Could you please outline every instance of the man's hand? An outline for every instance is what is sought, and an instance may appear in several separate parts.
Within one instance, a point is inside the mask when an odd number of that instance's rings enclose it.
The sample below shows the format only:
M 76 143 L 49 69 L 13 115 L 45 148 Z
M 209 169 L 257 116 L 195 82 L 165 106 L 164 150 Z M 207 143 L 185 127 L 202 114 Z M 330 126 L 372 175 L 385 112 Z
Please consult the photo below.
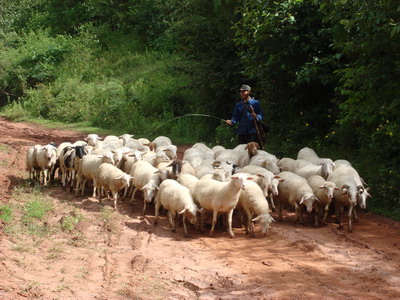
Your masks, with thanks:
M 225 120 L 226 124 L 230 126 L 232 126 L 232 124 L 231 120 Z

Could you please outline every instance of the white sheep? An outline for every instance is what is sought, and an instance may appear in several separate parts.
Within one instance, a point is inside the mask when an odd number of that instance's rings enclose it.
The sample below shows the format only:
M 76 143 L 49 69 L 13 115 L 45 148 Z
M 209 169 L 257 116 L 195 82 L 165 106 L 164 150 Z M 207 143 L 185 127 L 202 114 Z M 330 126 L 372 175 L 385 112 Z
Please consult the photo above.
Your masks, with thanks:
M 333 164 L 327 161 L 324 161 L 317 165 L 311 162 L 304 160 L 298 159 L 297 161 L 296 159 L 296 164 L 295 168 L 291 171 L 307 179 L 309 177 L 313 175 L 318 175 L 324 178 L 325 179 L 331 174 L 334 168 Z
M 252 157 L 258 154 L 258 149 L 259 151 L 260 147 L 257 142 L 252 142 L 245 144 L 241 144 L 237 146 L 233 149 L 239 153 L 239 160 L 238 165 L 242 168 L 250 164 L 250 161 Z
M 232 164 L 239 165 L 240 155 L 239 151 L 238 151 L 231 149 L 226 149 L 222 151 L 221 151 L 219 155 L 214 159 L 217 161 L 224 162 L 228 162 Z
M 137 140 L 140 144 L 144 146 L 148 146 L 150 143 L 150 141 L 146 138 L 141 138 L 137 139 Z
M 320 208 L 319 211 L 323 210 L 323 214 L 322 223 L 326 223 L 327 216 L 329 211 L 329 207 L 332 201 L 334 192 L 336 190 L 340 190 L 337 188 L 335 183 L 327 181 L 322 177 L 318 175 L 313 175 L 308 178 L 307 181 L 313 191 L 315 196 L 320 200 L 317 203 L 318 207 Z M 315 221 L 316 222 L 315 226 L 318 226 L 318 218 L 316 218 Z
M 155 138 L 152 142 L 153 143 L 157 146 L 155 147 L 164 146 L 172 145 L 172 141 L 168 137 L 164 136 L 159 136 Z
M 182 160 L 182 165 L 181 174 L 191 174 L 191 175 L 195 176 L 196 173 L 195 169 L 192 164 L 188 161 Z
M 214 159 L 215 156 L 213 151 L 206 145 L 203 143 L 195 143 L 192 147 L 192 148 L 200 150 L 204 159 Z
M 191 193 L 192 197 L 193 195 L 194 189 L 196 185 L 199 180 L 196 176 L 189 174 L 180 174 L 182 175 L 178 176 L 177 181 L 178 182 L 182 185 L 188 188 Z
M 99 141 L 103 139 L 96 134 L 88 134 L 86 138 L 85 136 L 85 141 L 86 141 L 88 145 L 95 147 L 97 146 Z
M 226 172 L 222 169 L 215 169 L 211 172 L 213 173 L 206 174 L 200 178 L 203 179 L 211 179 L 223 182 L 228 181 L 226 180 L 230 178 L 229 176 L 228 178 Z
M 320 158 L 312 148 L 306 147 L 299 150 L 297 157 L 298 160 L 304 160 L 310 162 L 315 165 L 320 166 L 321 166 L 321 174 L 316 174 L 318 173 L 311 174 L 311 172 L 309 171 L 304 171 L 306 176 L 319 175 L 320 175 L 325 179 L 330 175 L 335 168 L 335 165 L 331 158 Z M 296 168 L 299 169 L 299 167 Z
M 26 157 L 26 169 L 29 173 L 29 179 L 39 179 L 40 175 L 40 169 L 37 162 L 36 158 L 36 154 L 39 150 L 41 146 L 41 145 L 38 144 L 31 147 L 27 150 Z
M 214 146 L 211 150 L 212 150 L 214 154 L 214 158 L 218 156 L 224 149 L 225 151 L 225 147 L 224 147 L 220 145 L 218 145 Z
M 153 166 L 149 163 L 145 161 L 139 161 L 132 166 L 130 174 L 132 178 L 132 186 L 134 189 L 132 193 L 131 200 L 133 200 L 137 190 L 142 190 L 143 192 L 144 207 L 143 208 L 143 215 L 145 215 L 146 203 L 152 201 L 156 193 L 161 182 L 166 179 L 166 173 L 163 173 L 158 169 Z
M 301 223 L 303 223 L 302 212 L 302 205 L 304 205 L 309 213 L 313 212 L 315 201 L 318 201 L 314 194 L 312 189 L 309 185 L 306 179 L 294 173 L 288 171 L 285 171 L 278 174 L 284 181 L 280 183 L 278 187 L 279 193 L 275 199 L 277 199 L 279 204 L 278 213 L 278 218 L 281 222 L 282 218 L 282 209 L 284 204 L 287 203 L 295 208 L 296 216 L 296 222 L 300 220 Z
M 96 179 L 96 184 L 98 191 L 98 198 L 101 203 L 101 190 L 110 191 L 112 195 L 114 202 L 114 209 L 117 210 L 118 191 L 127 186 L 129 187 L 129 184 L 131 180 L 131 176 L 122 171 L 115 166 L 108 163 L 102 163 L 97 170 L 95 177 Z
M 114 165 L 115 163 L 113 157 L 113 155 L 110 151 L 102 155 L 98 155 L 92 154 L 86 155 L 82 158 L 76 178 L 76 194 L 77 196 L 80 188 L 83 196 L 87 180 L 93 181 L 93 197 L 97 196 L 96 195 L 96 173 L 99 166 L 103 163 L 109 163 Z
M 363 179 L 360 176 L 356 169 L 350 165 L 348 165 L 344 163 L 345 164 L 340 164 L 340 166 L 336 168 L 341 170 L 339 171 L 350 176 L 354 179 L 357 185 L 357 189 L 358 193 L 357 198 L 359 206 L 363 209 L 367 208 L 366 207 L 366 204 L 367 198 L 372 196 L 369 193 L 369 188 L 364 187 L 365 183 Z M 355 218 L 358 220 L 355 213 Z
M 194 148 L 193 147 L 191 148 L 186 149 L 183 155 L 183 160 L 190 162 L 194 168 L 195 168 L 201 164 L 206 158 L 206 157 L 200 149 Z M 210 158 L 213 159 L 214 159 L 214 157 Z
M 288 171 L 293 172 L 293 171 L 295 168 L 297 162 L 295 161 L 297 160 L 287 157 L 283 157 L 285 158 L 281 158 L 278 163 L 278 167 L 283 171 Z
M 297 158 L 298 159 L 306 160 L 313 163 L 317 165 L 320 163 L 320 159 L 319 157 L 313 149 L 308 147 L 303 147 L 305 148 L 300 149 L 298 153 Z
M 279 175 L 275 175 L 270 171 L 262 167 L 251 165 L 245 167 L 240 171 L 255 175 L 256 175 L 254 182 L 258 184 L 264 193 L 264 196 L 270 198 L 272 208 L 275 209 L 275 205 L 274 202 L 273 197 L 278 195 L 279 191 L 278 190 L 278 186 L 280 182 L 285 181 Z
M 157 146 L 156 151 L 155 151 L 157 155 L 163 153 L 164 153 L 172 160 L 177 158 L 177 147 L 174 145 L 166 145 L 168 146 L 163 145 L 161 146 Z
M 177 213 L 183 216 L 184 237 L 188 237 L 186 222 L 187 217 L 192 224 L 196 224 L 196 218 L 198 210 L 197 206 L 194 202 L 191 194 L 188 188 L 182 185 L 176 181 L 171 179 L 165 179 L 160 185 L 157 194 L 155 198 L 155 219 L 154 224 L 157 225 L 159 212 L 161 206 L 168 211 L 169 222 L 173 232 L 176 232 L 176 213 Z
M 122 140 L 122 146 L 126 146 L 126 143 L 135 135 L 128 134 L 125 134 L 121 135 L 118 137 L 121 142 Z
M 275 175 L 277 175 L 280 171 L 278 164 L 279 161 L 276 156 L 267 152 L 263 150 L 258 150 L 258 154 L 253 156 L 251 159 L 249 164 L 263 167 L 270 171 Z
M 213 217 L 212 226 L 210 232 L 211 237 L 213 234 L 217 219 L 218 213 L 227 213 L 228 217 L 228 231 L 231 238 L 234 238 L 234 234 L 232 230 L 232 217 L 233 211 L 237 204 L 240 195 L 240 191 L 246 187 L 247 180 L 254 179 L 247 174 L 241 173 L 243 174 L 236 174 L 231 177 L 230 181 L 226 182 L 221 182 L 210 179 L 200 179 L 195 187 L 193 197 L 196 203 L 199 203 L 201 207 L 208 211 L 213 211 Z M 204 212 L 201 216 L 201 228 L 203 231 L 204 221 Z
M 62 175 L 61 180 L 63 188 L 67 186 L 67 182 L 69 182 L 71 190 L 72 190 L 74 182 L 76 179 L 76 173 L 78 172 L 80 161 L 87 153 L 84 146 L 66 146 L 63 150 L 59 158 L 59 168 Z
M 250 233 L 250 237 L 255 237 L 254 230 L 253 222 L 258 222 L 261 227 L 261 231 L 264 236 L 268 233 L 269 228 L 270 224 L 274 220 L 269 212 L 269 206 L 266 200 L 263 192 L 257 183 L 250 181 L 248 181 L 245 189 L 240 192 L 239 200 L 237 206 L 238 209 L 242 209 L 246 214 L 247 218 L 246 233 Z M 257 217 L 253 218 L 254 213 Z
M 34 154 L 33 154 L 36 159 L 37 164 L 39 169 L 41 170 L 39 173 L 39 180 L 40 178 L 40 173 L 42 173 L 43 177 L 42 184 L 45 185 L 47 184 L 48 176 L 50 170 L 50 174 L 51 173 L 56 164 L 56 157 L 57 159 L 56 149 L 57 148 L 52 145 L 44 145 L 46 146 L 42 146 L 39 148 L 35 148 L 34 150 Z
M 357 185 L 353 177 L 348 175 L 340 169 L 337 169 L 329 176 L 327 180 L 336 184 L 336 185 L 340 190 L 334 192 L 333 200 L 335 205 L 335 211 L 336 219 L 339 225 L 339 228 L 343 228 L 343 208 L 348 206 L 348 232 L 353 232 L 352 221 L 352 217 L 353 211 L 357 203 L 357 198 L 358 192 Z
M 143 159 L 142 154 L 142 152 L 138 150 L 132 150 L 131 152 L 127 153 L 124 154 L 120 163 L 119 168 L 126 173 L 129 174 L 131 170 L 132 165 L 136 162 Z

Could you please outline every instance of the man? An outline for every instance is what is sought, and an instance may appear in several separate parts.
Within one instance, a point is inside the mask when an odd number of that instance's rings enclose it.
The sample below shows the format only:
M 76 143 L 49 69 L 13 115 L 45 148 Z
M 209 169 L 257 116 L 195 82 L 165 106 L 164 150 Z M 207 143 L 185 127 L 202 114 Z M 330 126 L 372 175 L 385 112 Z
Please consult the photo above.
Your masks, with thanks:
M 238 144 L 246 144 L 250 142 L 258 142 L 256 126 L 254 120 L 259 121 L 263 120 L 263 115 L 259 101 L 255 99 L 250 97 L 251 87 L 245 84 L 243 84 L 239 89 L 241 101 L 237 103 L 234 110 L 233 115 L 231 120 L 224 121 L 230 126 L 238 125 L 236 132 L 238 136 Z

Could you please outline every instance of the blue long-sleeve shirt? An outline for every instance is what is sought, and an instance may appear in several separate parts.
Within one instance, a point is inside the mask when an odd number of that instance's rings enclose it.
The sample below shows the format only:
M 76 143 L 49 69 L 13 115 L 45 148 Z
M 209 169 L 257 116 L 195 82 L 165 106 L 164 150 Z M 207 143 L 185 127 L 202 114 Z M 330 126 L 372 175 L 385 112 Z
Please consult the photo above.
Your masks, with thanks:
M 243 104 L 243 101 L 238 102 L 235 107 L 231 121 L 233 125 L 238 123 L 238 127 L 236 131 L 237 135 L 245 135 L 252 134 L 256 133 L 256 130 L 252 115 L 251 114 L 251 110 L 250 106 L 252 106 L 257 117 L 257 121 L 261 121 L 263 118 L 261 107 L 259 101 L 255 99 L 251 99 L 246 102 L 248 108 L 247 110 Z

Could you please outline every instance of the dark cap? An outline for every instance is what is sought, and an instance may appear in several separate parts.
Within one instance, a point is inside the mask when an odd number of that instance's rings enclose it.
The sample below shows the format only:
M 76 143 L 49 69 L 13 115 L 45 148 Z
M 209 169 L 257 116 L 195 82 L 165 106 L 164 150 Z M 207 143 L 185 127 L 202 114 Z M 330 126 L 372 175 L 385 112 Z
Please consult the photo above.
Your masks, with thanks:
M 241 90 L 245 91 L 249 91 L 250 92 L 251 91 L 251 87 L 248 85 L 244 84 L 240 87 L 239 92 Z

